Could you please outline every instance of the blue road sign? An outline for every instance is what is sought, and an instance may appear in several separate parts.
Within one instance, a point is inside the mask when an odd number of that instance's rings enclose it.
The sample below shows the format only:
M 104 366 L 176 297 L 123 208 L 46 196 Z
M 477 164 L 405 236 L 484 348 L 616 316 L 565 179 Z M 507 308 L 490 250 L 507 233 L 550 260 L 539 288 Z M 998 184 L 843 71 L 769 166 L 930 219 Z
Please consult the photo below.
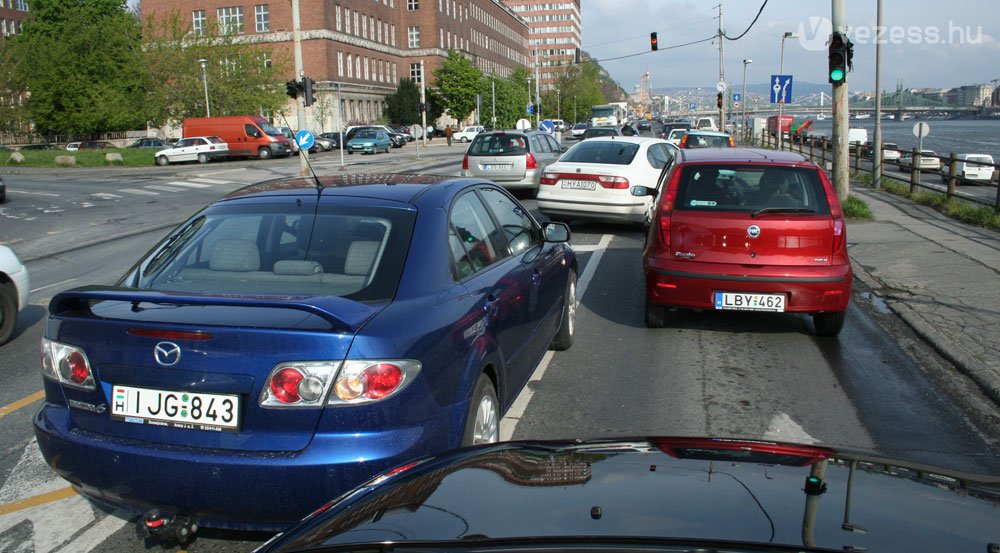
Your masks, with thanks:
M 315 142 L 315 138 L 312 132 L 308 130 L 301 130 L 296 133 L 295 138 L 296 142 L 300 149 L 304 150 L 308 150 L 313 147 Z
M 792 83 L 793 79 L 792 75 L 772 75 L 770 81 L 771 87 L 770 102 L 786 104 L 791 103 L 792 99 Z
M 740 102 L 742 99 L 741 94 L 739 93 L 733 93 L 733 101 L 736 102 Z
M 526 113 L 529 115 L 533 115 L 534 113 L 534 108 L 532 104 L 527 104 L 526 109 Z
M 541 121 L 538 126 L 539 130 L 551 134 L 553 134 L 555 130 L 555 124 L 550 120 L 546 119 Z
M 691 110 L 695 110 L 697 106 L 697 104 L 695 103 L 690 103 L 689 105 L 689 109 Z

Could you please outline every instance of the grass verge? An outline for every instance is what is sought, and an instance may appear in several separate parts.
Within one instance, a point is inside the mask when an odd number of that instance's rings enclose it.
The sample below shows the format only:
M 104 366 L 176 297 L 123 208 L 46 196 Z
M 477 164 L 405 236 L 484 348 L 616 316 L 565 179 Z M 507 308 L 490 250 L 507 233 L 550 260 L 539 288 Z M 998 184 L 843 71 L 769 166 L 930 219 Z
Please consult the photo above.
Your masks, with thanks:
M 113 166 L 128 167 L 142 167 L 154 165 L 154 155 L 156 150 L 150 149 L 126 148 L 118 149 L 72 151 L 58 150 L 42 150 L 21 152 L 25 159 L 19 163 L 11 160 L 13 152 L 5 151 L 0 151 L 0 166 L 7 167 L 48 167 L 52 168 L 65 167 L 69 168 L 92 167 L 109 167 Z M 106 153 L 119 153 L 124 161 L 111 163 L 106 160 Z M 56 162 L 57 157 L 73 156 L 75 163 L 71 165 L 63 165 Z
M 842 206 L 844 212 L 844 216 L 849 219 L 853 219 L 872 220 L 874 217 L 872 212 L 867 203 L 855 196 L 849 196 Z
M 974 203 L 957 198 L 948 198 L 945 194 L 923 191 L 919 191 L 911 195 L 909 191 L 909 185 L 892 179 L 883 179 L 881 189 L 886 192 L 910 199 L 923 205 L 931 206 L 947 215 L 973 225 L 996 230 L 1000 230 L 1000 216 L 993 207 Z

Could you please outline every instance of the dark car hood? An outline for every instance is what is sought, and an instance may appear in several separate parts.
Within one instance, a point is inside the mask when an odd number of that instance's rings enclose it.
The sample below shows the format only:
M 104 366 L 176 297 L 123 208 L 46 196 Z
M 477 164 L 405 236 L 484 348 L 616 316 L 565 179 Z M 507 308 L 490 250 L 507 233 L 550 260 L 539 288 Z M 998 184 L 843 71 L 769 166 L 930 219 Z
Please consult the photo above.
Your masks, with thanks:
M 479 543 L 516 538 L 537 538 L 522 545 L 563 542 L 564 538 L 604 540 L 627 536 L 705 545 L 713 543 L 773 544 L 809 549 L 888 551 L 986 551 L 989 543 L 1000 542 L 1000 478 L 965 475 L 848 452 L 805 446 L 792 448 L 768 442 L 670 438 L 628 441 L 564 442 L 514 442 L 452 452 L 390 475 L 380 477 L 335 501 L 261 549 L 265 551 L 293 551 L 323 544 L 333 546 L 364 543 Z

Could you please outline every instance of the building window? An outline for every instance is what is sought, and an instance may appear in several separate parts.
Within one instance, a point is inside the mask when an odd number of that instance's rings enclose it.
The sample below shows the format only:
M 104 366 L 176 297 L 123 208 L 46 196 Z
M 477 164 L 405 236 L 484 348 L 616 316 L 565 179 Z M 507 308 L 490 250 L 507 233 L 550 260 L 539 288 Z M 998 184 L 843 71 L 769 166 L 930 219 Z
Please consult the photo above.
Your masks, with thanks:
M 354 73 L 353 72 L 353 56 L 349 54 L 347 57 L 347 74 L 348 78 L 353 78 Z
M 205 34 L 206 18 L 204 10 L 193 11 L 192 29 L 194 36 L 204 36 Z
M 409 26 L 408 29 L 408 47 L 412 49 L 416 49 L 420 47 L 420 30 L 419 26 Z
M 264 68 L 268 68 L 272 67 L 272 60 L 270 51 L 264 51 L 261 55 L 261 60 Z
M 422 82 L 421 65 L 418 63 L 410 63 L 410 78 L 414 83 L 419 84 Z
M 342 31 L 341 8 L 338 4 L 335 8 L 335 30 L 339 32 Z
M 351 34 L 351 9 L 344 7 L 345 27 L 345 31 L 347 34 Z
M 362 16 L 361 19 L 362 26 L 360 36 L 364 38 L 368 38 L 368 21 L 367 17 Z
M 27 0 L 16 0 L 16 4 L 15 8 L 16 10 L 25 12 L 29 11 L 28 3 Z
M 395 26 L 393 23 L 391 26 L 391 31 L 390 36 L 391 40 L 391 44 L 394 48 L 396 45 L 395 30 Z
M 371 80 L 370 76 L 370 72 L 369 63 L 370 59 L 366 57 L 364 60 L 364 76 L 365 80 Z
M 398 82 L 397 75 L 397 68 L 395 64 L 392 64 L 392 82 Z
M 243 34 L 243 10 L 242 6 L 218 8 L 217 12 L 219 23 L 219 29 L 221 34 Z
M 269 6 L 266 4 L 262 5 L 255 5 L 255 12 L 256 32 L 260 33 L 262 32 L 270 32 L 269 13 Z
M 343 66 L 344 62 L 344 57 L 343 52 L 338 52 L 338 76 L 343 78 L 344 74 L 344 70 Z
M 355 58 L 355 71 L 357 79 L 362 79 L 362 61 L 360 56 Z
M 353 23 L 356 35 L 360 36 L 361 30 L 359 23 L 359 13 L 355 10 L 353 14 Z
M 407 10 L 410 11 L 414 11 L 419 9 L 419 0 L 407 0 Z

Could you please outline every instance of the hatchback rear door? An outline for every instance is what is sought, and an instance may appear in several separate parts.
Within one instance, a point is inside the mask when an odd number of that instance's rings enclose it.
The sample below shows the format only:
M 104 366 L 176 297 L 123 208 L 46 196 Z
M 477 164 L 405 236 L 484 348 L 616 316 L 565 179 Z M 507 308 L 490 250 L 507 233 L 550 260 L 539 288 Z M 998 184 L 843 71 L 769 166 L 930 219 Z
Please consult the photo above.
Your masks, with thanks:
M 477 135 L 470 146 L 468 152 L 469 166 L 468 170 L 469 176 L 486 178 L 496 182 L 518 182 L 525 179 L 529 149 L 527 137 L 520 133 L 507 133 L 499 132 L 481 134 Z

